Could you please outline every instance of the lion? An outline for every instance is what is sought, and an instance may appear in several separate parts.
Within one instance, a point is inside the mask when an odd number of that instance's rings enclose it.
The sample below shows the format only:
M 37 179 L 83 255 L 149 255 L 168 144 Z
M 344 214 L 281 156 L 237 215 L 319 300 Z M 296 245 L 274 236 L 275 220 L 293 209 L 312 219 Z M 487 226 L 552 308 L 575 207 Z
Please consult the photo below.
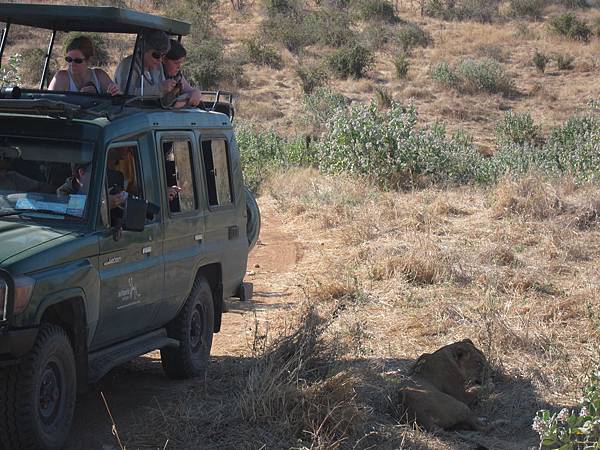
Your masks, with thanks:
M 443 347 L 431 354 L 424 354 L 419 357 L 410 371 L 410 375 L 402 385 L 399 393 L 403 414 L 411 421 L 415 421 L 427 430 L 456 430 L 460 429 L 487 432 L 500 422 L 490 423 L 474 414 L 470 407 L 477 399 L 483 388 L 483 382 L 489 367 L 484 354 L 468 339 L 457 342 Z

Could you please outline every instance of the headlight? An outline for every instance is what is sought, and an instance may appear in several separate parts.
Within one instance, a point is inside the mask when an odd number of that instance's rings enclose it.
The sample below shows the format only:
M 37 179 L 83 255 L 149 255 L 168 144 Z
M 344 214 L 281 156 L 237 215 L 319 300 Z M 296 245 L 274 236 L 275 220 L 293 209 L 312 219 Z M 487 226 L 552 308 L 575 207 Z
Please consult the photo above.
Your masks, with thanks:
M 16 314 L 21 312 L 25 309 L 29 302 L 35 285 L 35 280 L 28 277 L 19 277 L 14 279 L 14 298 L 13 313 Z M 6 281 L 0 279 L 0 311 L 2 311 L 2 319 L 7 319 L 7 313 L 8 287 Z

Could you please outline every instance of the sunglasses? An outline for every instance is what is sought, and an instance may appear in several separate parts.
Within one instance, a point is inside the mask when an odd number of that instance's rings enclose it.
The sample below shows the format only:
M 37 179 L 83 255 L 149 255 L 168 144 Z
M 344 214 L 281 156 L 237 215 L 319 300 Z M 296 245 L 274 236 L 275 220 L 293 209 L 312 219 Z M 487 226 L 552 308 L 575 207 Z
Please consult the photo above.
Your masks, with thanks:
M 65 59 L 66 62 L 69 63 L 82 64 L 85 60 L 86 59 L 78 58 L 73 58 L 69 56 L 66 56 Z
M 151 56 L 155 59 L 160 59 L 166 54 L 157 51 L 153 51 L 151 54 Z

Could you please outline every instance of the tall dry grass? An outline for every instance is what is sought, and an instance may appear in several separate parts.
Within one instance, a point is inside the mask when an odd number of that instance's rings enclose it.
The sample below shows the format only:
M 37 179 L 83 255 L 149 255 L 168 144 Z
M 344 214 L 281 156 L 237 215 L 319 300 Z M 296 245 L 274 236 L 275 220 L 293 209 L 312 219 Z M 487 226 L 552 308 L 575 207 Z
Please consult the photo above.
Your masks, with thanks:
M 600 282 L 595 261 L 600 253 L 596 212 L 600 188 L 594 184 L 576 185 L 571 179 L 551 180 L 532 174 L 517 180 L 507 179 L 488 189 L 466 187 L 440 191 L 435 189 L 406 193 L 380 192 L 360 180 L 325 176 L 309 171 L 291 171 L 272 178 L 266 190 L 276 198 L 281 212 L 289 218 L 289 229 L 301 236 L 309 248 L 316 239 L 327 247 L 313 258 L 307 253 L 301 269 L 305 278 L 328 294 L 318 297 L 320 302 L 337 304 L 348 332 L 359 341 L 360 353 L 372 364 L 383 364 L 378 376 L 386 379 L 388 373 L 402 374 L 407 360 L 456 340 L 469 337 L 484 351 L 492 363 L 495 388 L 477 409 L 480 414 L 509 420 L 509 426 L 482 437 L 481 443 L 496 448 L 524 448 L 536 445 L 537 436 L 530 428 L 533 415 L 541 407 L 557 408 L 576 404 L 585 374 L 600 361 L 600 323 L 594 311 L 600 303 L 600 297 L 594 289 Z M 429 436 L 432 448 L 469 446 L 454 435 Z M 414 439 L 423 435 L 403 428 L 402 433 Z M 346 295 L 353 289 L 360 291 L 359 302 Z M 374 409 L 375 420 L 383 420 L 382 409 Z

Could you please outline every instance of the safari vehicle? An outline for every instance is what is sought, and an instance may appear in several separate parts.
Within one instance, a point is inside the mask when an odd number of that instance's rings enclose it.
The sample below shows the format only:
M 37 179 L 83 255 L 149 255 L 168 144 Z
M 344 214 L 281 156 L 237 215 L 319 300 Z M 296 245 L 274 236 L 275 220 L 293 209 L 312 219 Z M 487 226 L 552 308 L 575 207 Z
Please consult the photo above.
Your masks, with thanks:
M 239 156 L 231 121 L 234 112 L 230 93 L 206 93 L 203 108 L 170 109 L 159 98 L 116 96 L 44 90 L 50 56 L 57 31 L 128 33 L 137 35 L 136 50 L 144 29 L 157 29 L 180 38 L 190 31 L 187 23 L 119 8 L 0 3 L 0 22 L 6 23 L 0 46 L 0 64 L 11 25 L 25 25 L 50 30 L 51 36 L 39 89 L 2 88 L 0 98 L 0 446 L 6 449 L 59 449 L 66 443 L 78 394 L 117 365 L 159 348 L 165 373 L 175 379 L 197 376 L 206 369 L 214 333 L 220 330 L 225 298 L 250 296 L 249 286 L 243 283 L 248 254 L 258 235 L 259 212 L 244 188 Z M 77 172 L 88 188 L 59 196 L 60 186 Z M 123 207 L 111 208 L 115 190 L 127 197 Z M 170 202 L 167 190 L 174 184 L 181 189 Z M 121 177 L 122 185 L 114 184 L 116 172 Z M 253 218 L 248 221 L 247 200 Z

